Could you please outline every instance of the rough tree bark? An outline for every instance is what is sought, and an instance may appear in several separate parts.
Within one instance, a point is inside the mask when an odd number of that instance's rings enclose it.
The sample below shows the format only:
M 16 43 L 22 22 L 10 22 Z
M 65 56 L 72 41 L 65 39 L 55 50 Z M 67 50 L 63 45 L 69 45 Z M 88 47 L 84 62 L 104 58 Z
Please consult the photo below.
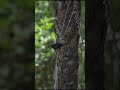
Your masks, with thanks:
M 78 30 L 79 32 L 79 27 L 78 27 L 80 23 L 79 24 L 80 18 L 80 0 L 79 1 L 75 0 L 63 1 L 57 1 L 59 0 L 55 1 L 55 18 L 56 22 L 55 27 L 55 32 L 57 37 L 56 38 L 56 42 L 62 44 L 63 46 L 59 49 L 56 50 L 56 59 L 55 72 L 54 77 L 55 81 L 54 85 L 54 89 L 77 89 L 78 83 L 78 75 L 77 77 L 78 71 L 78 51 L 79 35 Z
M 103 2 L 103 0 L 86 0 L 86 21 L 85 25 L 86 29 L 85 38 L 86 36 L 85 41 L 86 41 L 85 56 L 85 80 L 86 80 L 85 84 L 86 90 L 104 90 L 104 84 L 103 86 L 104 82 L 104 46 L 105 36 L 106 36 L 105 34 L 107 29 L 105 19 L 105 8 Z

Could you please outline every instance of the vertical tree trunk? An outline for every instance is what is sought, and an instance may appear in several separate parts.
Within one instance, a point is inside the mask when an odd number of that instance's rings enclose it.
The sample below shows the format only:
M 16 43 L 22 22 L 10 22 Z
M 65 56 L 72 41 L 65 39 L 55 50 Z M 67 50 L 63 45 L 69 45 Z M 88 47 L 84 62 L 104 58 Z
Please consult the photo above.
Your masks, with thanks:
M 63 46 L 59 49 L 56 50 L 56 59 L 55 72 L 54 79 L 55 77 L 54 89 L 77 89 L 78 83 L 78 75 L 77 77 L 78 71 L 78 47 L 79 39 L 79 35 L 78 31 L 79 31 L 78 25 L 79 27 L 80 11 L 80 1 L 75 0 L 73 0 L 68 1 L 55 1 L 55 10 L 56 21 L 55 30 L 57 38 L 56 37 L 56 42 L 62 44 Z
M 106 86 L 106 90 L 120 90 L 120 72 L 119 74 L 120 70 L 120 47 L 119 42 L 120 44 L 120 37 L 119 39 L 120 33 L 120 28 L 119 30 L 120 24 L 120 11 L 119 13 L 120 5 L 119 7 L 120 3 L 120 0 L 107 0 L 106 5 L 107 19 L 107 23 L 108 21 L 109 26 L 107 34 L 107 39 L 106 46 L 105 50 L 106 48 L 106 54 L 108 54 L 104 56 L 106 56 L 105 65 L 108 68 L 104 68 L 106 69 L 105 73 L 106 77 L 105 76 L 106 80 L 105 78 Z
M 104 90 L 104 85 L 103 87 L 104 79 L 104 45 L 106 29 L 105 18 L 104 19 L 105 15 L 105 9 L 103 4 L 103 0 L 86 0 L 86 24 L 85 22 L 86 26 L 86 31 L 85 35 L 86 37 L 85 41 L 86 39 L 85 61 L 85 71 L 86 77 L 85 75 L 86 84 L 85 82 L 86 88 L 88 90 Z

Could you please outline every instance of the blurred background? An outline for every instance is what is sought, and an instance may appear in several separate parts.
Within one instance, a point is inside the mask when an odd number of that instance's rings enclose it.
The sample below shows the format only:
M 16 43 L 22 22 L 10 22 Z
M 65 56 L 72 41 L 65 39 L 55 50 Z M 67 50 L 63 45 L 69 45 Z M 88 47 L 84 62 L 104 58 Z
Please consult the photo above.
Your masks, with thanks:
M 0 90 L 34 90 L 34 55 L 35 51 L 34 44 L 34 0 L 0 0 Z
M 54 19 L 52 9 L 53 9 L 52 4 L 49 4 L 53 1 L 35 1 L 35 88 L 38 89 L 53 89 L 54 82 L 53 75 L 55 62 L 53 61 L 51 61 L 55 53 L 53 49 L 49 46 L 55 42 L 55 34 L 53 30 L 54 24 Z M 79 64 L 78 75 L 79 80 L 78 89 L 84 89 L 85 87 L 85 72 L 84 68 L 85 64 L 84 62 L 85 44 L 85 1 L 81 1 L 81 8 L 82 6 L 81 15 L 81 26 L 79 31 L 80 35 L 79 48 Z

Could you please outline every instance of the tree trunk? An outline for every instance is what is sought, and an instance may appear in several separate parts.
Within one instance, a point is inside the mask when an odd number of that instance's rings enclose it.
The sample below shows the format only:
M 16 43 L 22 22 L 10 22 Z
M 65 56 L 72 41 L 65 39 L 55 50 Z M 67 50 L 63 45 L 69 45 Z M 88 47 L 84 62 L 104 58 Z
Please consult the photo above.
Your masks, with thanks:
M 56 50 L 56 59 L 55 72 L 54 77 L 55 81 L 54 85 L 54 89 L 77 89 L 78 83 L 78 75 L 77 77 L 78 71 L 78 52 L 79 34 L 79 27 L 78 27 L 80 23 L 79 24 L 80 16 L 80 1 L 74 0 L 72 1 L 55 1 L 55 18 L 56 16 L 55 32 L 57 37 L 56 38 L 56 42 L 61 44 L 64 45 L 60 48 Z
M 107 0 L 106 5 L 107 23 L 108 21 L 109 26 L 107 34 L 107 39 L 106 46 L 105 50 L 106 49 L 105 57 L 106 55 L 105 60 L 105 67 L 106 65 L 105 72 L 105 80 L 106 84 L 105 82 L 106 86 L 105 89 L 108 90 L 120 90 L 120 36 L 119 38 L 120 34 L 120 28 L 119 30 L 120 24 L 120 11 L 119 13 L 120 5 L 120 0 Z
M 86 29 L 85 38 L 86 43 L 85 58 L 85 75 L 86 73 L 85 78 L 86 82 L 85 84 L 86 90 L 104 90 L 104 85 L 103 87 L 104 79 L 104 47 L 105 35 L 107 28 L 106 29 L 105 18 L 105 9 L 103 4 L 103 0 L 86 0 L 86 24 L 85 22 L 86 26 L 85 25 Z

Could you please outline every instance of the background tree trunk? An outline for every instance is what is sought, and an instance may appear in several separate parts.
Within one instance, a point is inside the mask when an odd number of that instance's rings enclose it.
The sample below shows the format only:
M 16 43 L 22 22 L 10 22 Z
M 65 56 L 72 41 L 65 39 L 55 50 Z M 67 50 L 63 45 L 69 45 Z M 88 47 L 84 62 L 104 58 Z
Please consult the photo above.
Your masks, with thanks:
M 109 25 L 107 32 L 107 35 L 105 47 L 105 89 L 108 90 L 120 90 L 120 28 L 119 30 L 120 26 L 120 11 L 119 13 L 120 7 L 120 0 L 107 0 L 106 4 L 106 8 L 107 22 Z
M 106 28 L 105 19 L 105 9 L 103 4 L 103 0 L 86 0 L 86 24 L 85 22 L 86 26 L 85 25 L 86 29 L 85 38 L 86 43 L 85 58 L 85 78 L 86 82 L 85 85 L 87 86 L 85 86 L 87 90 L 104 90 L 104 85 L 103 87 L 104 79 L 104 45 L 106 29 L 108 28 Z
M 78 71 L 78 52 L 79 34 L 79 30 L 78 25 L 79 27 L 80 13 L 80 0 L 79 1 L 75 0 L 71 1 L 55 1 L 55 11 L 56 23 L 55 28 L 56 36 L 56 42 L 59 43 L 63 44 L 63 46 L 59 49 L 56 50 L 56 57 L 55 74 L 54 76 L 55 80 L 54 89 L 77 89 L 78 83 L 78 75 L 77 77 Z

